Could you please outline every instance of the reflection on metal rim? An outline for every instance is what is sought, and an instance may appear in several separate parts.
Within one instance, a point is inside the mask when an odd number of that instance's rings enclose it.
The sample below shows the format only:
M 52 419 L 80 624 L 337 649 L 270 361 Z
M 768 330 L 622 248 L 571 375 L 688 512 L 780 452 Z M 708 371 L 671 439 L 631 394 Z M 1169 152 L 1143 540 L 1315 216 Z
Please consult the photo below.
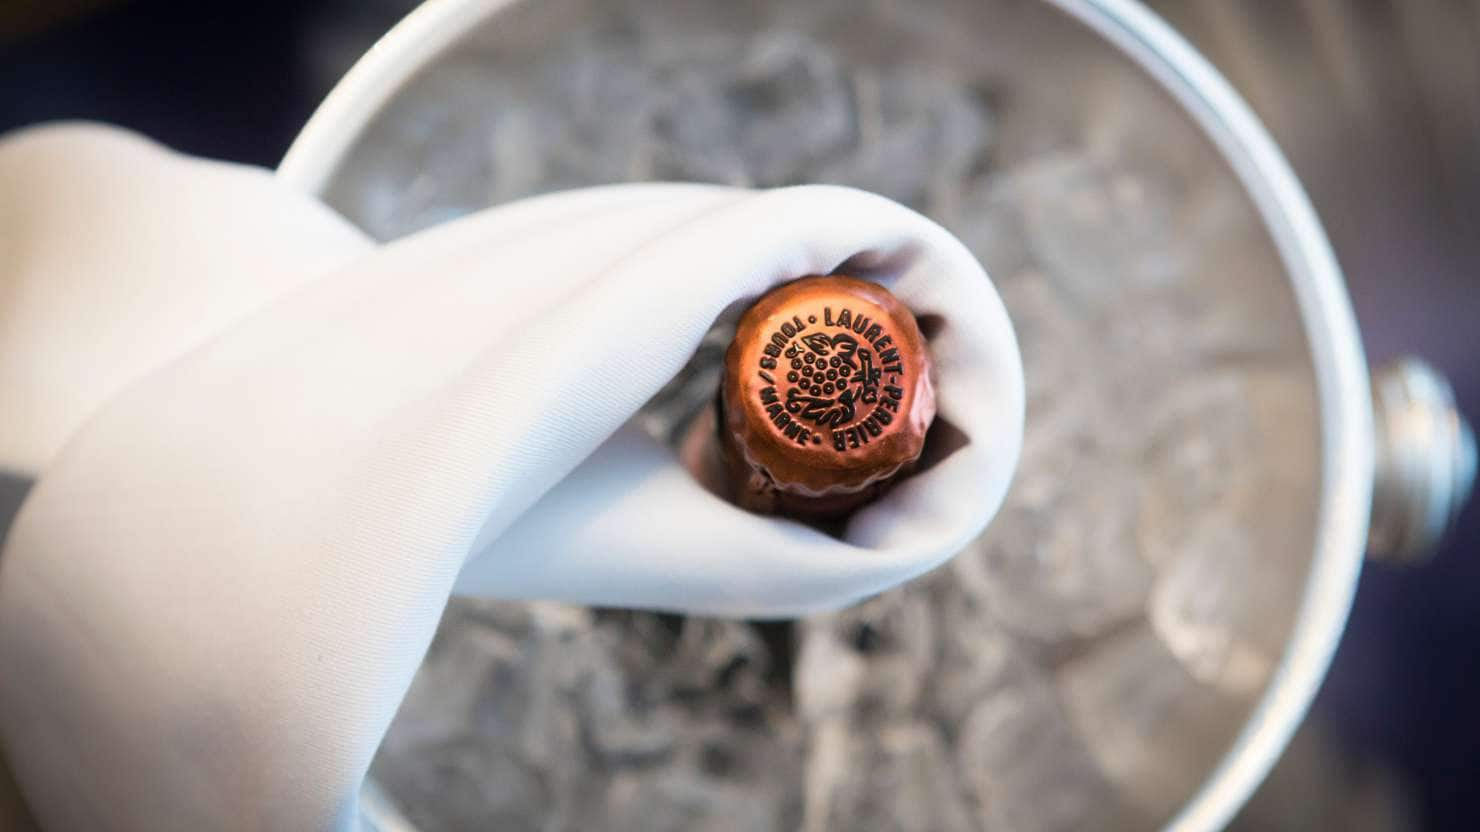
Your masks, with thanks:
M 1045 0 L 1102 35 L 1152 75 L 1197 121 L 1247 188 L 1284 262 L 1301 312 L 1317 380 L 1322 429 L 1322 488 L 1314 551 L 1304 596 L 1283 660 L 1232 747 L 1196 794 L 1166 827 L 1173 830 L 1210 830 L 1224 827 L 1268 773 L 1299 724 L 1328 667 L 1351 606 L 1367 535 L 1374 459 L 1372 418 L 1366 365 L 1344 281 L 1322 227 L 1293 172 L 1263 126 L 1222 76 L 1168 25 L 1134 0 Z M 516 0 L 429 0 L 388 33 L 357 63 L 314 114 L 284 158 L 277 175 L 301 190 L 320 195 L 361 131 L 417 71 L 463 35 Z
M 1149 71 L 1198 121 L 1247 187 L 1286 265 L 1306 330 L 1318 387 L 1322 427 L 1322 491 L 1313 558 L 1304 598 L 1284 656 L 1265 693 L 1222 762 L 1167 828 L 1175 830 L 1209 830 L 1223 827 L 1265 777 L 1303 717 L 1329 665 L 1351 605 L 1365 545 L 1372 484 L 1373 442 L 1366 364 L 1343 279 L 1325 234 L 1304 192 L 1270 136 L 1230 85 L 1185 41 L 1151 12 L 1129 0 L 1050 1 L 1095 29 Z
M 330 92 L 295 139 L 278 168 L 277 176 L 302 191 L 320 196 L 334 172 L 370 121 L 420 69 L 482 22 L 518 0 L 426 0 L 370 48 Z

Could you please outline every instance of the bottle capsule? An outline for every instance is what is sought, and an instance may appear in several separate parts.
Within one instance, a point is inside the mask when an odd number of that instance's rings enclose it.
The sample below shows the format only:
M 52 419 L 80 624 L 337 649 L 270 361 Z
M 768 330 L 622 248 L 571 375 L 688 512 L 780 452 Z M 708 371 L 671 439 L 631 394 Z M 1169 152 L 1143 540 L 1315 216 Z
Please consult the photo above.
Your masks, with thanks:
M 840 516 L 873 498 L 892 480 L 907 472 L 920 457 L 936 410 L 931 357 L 914 315 L 882 285 L 850 277 L 834 275 L 801 278 L 766 293 L 742 315 L 726 356 L 720 400 L 720 441 L 736 502 L 750 510 L 820 518 Z

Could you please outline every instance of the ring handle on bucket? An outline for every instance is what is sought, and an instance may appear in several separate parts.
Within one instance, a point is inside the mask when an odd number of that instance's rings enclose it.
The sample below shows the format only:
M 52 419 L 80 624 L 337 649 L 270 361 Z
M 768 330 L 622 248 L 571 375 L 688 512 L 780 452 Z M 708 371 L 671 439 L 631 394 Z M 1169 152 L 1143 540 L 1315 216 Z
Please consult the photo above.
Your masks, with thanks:
M 1471 496 L 1476 474 L 1476 445 L 1473 429 L 1457 408 L 1451 384 L 1436 369 L 1419 359 L 1406 356 L 1374 372 L 1372 380 L 1376 453 L 1368 554 L 1375 560 L 1414 566 L 1428 561 L 1448 533 Z

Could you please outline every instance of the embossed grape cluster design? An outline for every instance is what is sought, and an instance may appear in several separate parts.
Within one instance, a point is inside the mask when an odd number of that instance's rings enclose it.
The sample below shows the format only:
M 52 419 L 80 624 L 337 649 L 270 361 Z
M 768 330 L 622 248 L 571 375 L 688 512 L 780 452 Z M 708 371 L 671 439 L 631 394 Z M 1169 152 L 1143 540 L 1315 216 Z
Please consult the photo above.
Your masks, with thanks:
M 861 347 L 855 337 L 846 333 L 833 334 L 812 333 L 789 345 L 784 355 L 791 362 L 786 381 L 796 385 L 787 391 L 788 411 L 793 402 L 799 404 L 801 417 L 821 426 L 841 427 L 856 418 L 856 404 L 872 404 L 878 401 L 881 372 L 874 364 L 872 352 L 866 347 Z

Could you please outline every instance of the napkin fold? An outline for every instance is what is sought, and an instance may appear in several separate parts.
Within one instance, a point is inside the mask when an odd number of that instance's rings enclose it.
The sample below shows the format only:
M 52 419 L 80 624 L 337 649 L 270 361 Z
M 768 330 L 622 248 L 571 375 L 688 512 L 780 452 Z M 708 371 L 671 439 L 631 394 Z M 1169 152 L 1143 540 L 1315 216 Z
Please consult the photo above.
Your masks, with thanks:
M 969 251 L 935 223 L 883 198 L 848 189 L 813 186 L 758 192 L 699 185 L 626 185 L 554 194 L 485 211 L 378 248 L 323 206 L 252 169 L 185 159 L 116 131 L 73 126 L 28 132 L 0 142 L 0 299 L 0 467 L 40 474 L 0 552 L 0 742 L 40 822 L 54 829 L 320 829 L 352 826 L 364 773 L 454 591 L 729 615 L 790 616 L 845 604 L 933 568 L 979 533 L 1001 503 L 1019 452 L 1024 403 L 1019 354 L 1001 301 Z M 750 515 L 707 493 L 660 444 L 630 423 L 640 406 L 680 370 L 716 319 L 790 278 L 838 271 L 884 283 L 915 311 L 942 319 L 930 343 L 938 372 L 939 415 L 965 438 L 953 451 L 851 518 L 839 540 L 788 520 Z

